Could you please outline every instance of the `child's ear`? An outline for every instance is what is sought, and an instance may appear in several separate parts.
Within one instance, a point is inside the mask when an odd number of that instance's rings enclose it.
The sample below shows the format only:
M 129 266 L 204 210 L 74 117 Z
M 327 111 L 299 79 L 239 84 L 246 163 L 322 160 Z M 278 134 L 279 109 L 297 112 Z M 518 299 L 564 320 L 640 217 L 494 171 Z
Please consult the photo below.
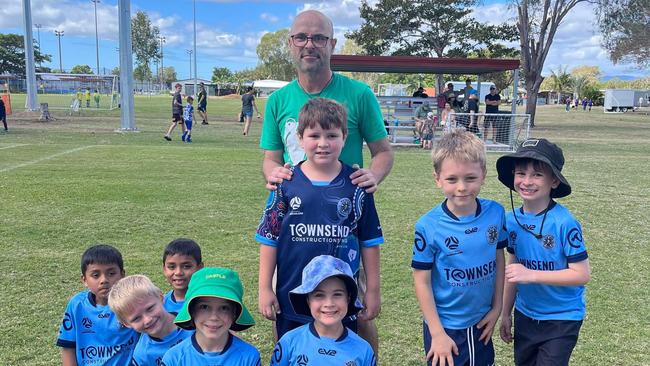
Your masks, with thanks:
M 205 268 L 204 267 L 204 263 L 202 262 L 198 264 L 197 267 L 199 269 Z

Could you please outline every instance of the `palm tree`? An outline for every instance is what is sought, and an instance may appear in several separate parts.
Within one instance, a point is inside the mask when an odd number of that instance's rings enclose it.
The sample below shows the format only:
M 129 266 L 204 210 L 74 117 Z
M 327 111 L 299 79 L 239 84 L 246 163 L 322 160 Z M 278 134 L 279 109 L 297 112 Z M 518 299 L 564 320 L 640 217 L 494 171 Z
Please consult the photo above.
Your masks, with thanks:
M 575 98 L 580 98 L 584 93 L 585 88 L 589 85 L 589 79 L 588 75 L 577 75 L 579 76 L 572 77 L 572 84 L 574 91 Z
M 551 70 L 551 75 L 550 77 L 554 91 L 556 91 L 556 96 L 559 103 L 559 99 L 561 96 L 562 92 L 571 88 L 572 84 L 572 80 L 571 76 L 567 71 L 568 65 L 563 68 L 561 64 L 556 71 Z

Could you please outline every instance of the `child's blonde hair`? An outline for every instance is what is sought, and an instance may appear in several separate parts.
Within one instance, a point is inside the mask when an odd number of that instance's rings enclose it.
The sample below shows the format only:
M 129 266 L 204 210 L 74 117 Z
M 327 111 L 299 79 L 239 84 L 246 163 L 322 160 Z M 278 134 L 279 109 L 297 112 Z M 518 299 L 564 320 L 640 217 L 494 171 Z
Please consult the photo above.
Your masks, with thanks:
M 486 172 L 486 151 L 484 142 L 474 134 L 463 130 L 454 130 L 446 134 L 438 141 L 436 147 L 432 152 L 433 167 L 436 174 L 439 174 L 442 164 L 446 160 L 453 160 L 465 162 L 479 163 L 484 173 Z
M 126 324 L 131 310 L 136 303 L 150 297 L 162 298 L 162 292 L 147 276 L 141 275 L 131 275 L 121 279 L 111 288 L 108 299 L 108 303 L 113 312 L 117 315 L 118 319 L 122 324 Z

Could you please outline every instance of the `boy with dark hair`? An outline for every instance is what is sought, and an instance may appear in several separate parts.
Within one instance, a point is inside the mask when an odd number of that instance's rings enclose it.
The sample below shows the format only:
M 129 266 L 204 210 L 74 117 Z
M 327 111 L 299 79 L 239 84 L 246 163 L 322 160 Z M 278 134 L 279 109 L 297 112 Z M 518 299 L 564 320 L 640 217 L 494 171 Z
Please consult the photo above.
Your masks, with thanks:
M 162 366 L 180 366 L 184 365 L 201 366 L 226 365 L 249 366 L 259 366 L 261 362 L 258 350 L 253 346 L 232 334 L 231 331 L 238 332 L 248 329 L 256 323 L 243 302 L 243 288 L 238 275 L 235 271 L 224 268 L 203 268 L 193 275 L 188 289 L 186 302 L 174 321 L 179 327 L 189 330 L 197 330 L 194 334 L 169 350 L 163 357 Z
M 441 137 L 432 154 L 435 180 L 445 197 L 444 201 L 425 214 L 416 222 L 412 264 L 416 295 L 424 317 L 423 327 L 425 352 L 428 365 L 467 365 L 486 366 L 494 364 L 494 348 L 491 340 L 494 327 L 501 311 L 504 275 L 504 260 L 503 249 L 507 244 L 504 208 L 496 202 L 478 197 L 486 174 L 486 155 L 484 142 L 473 134 L 462 130 L 455 130 Z
M 118 366 L 126 365 L 130 362 L 133 350 L 139 336 L 134 330 L 122 326 L 108 305 L 108 298 L 111 287 L 124 276 L 124 270 L 122 257 L 119 251 L 112 246 L 100 244 L 88 248 L 84 253 L 81 259 L 81 280 L 88 289 L 79 293 L 71 298 L 66 308 L 56 345 L 62 348 L 62 366 L 79 366 L 88 364 Z
M 193 240 L 185 238 L 179 238 L 170 242 L 164 250 L 163 259 L 163 266 L 164 276 L 172 288 L 164 297 L 164 307 L 169 312 L 177 314 L 182 309 L 189 283 L 191 278 L 194 273 L 203 267 L 201 249 L 197 243 Z
M 357 313 L 361 308 L 357 306 L 357 285 L 349 265 L 342 260 L 328 255 L 320 255 L 311 260 L 302 272 L 302 283 L 288 294 L 295 313 L 313 317 L 313 321 L 290 331 L 283 336 L 275 347 L 271 361 L 271 366 L 285 366 L 307 364 L 307 360 L 313 365 L 339 365 L 376 366 L 376 359 L 369 343 L 344 326 L 342 320 Z
M 197 109 L 202 119 L 202 125 L 208 125 L 207 108 L 207 93 L 205 87 L 205 85 L 202 81 L 199 85 L 200 87 L 198 95 L 198 102 L 197 100 L 198 107 Z
M 183 117 L 186 129 L 182 136 L 182 140 L 188 143 L 192 143 L 191 137 L 191 133 L 193 122 L 194 113 L 193 100 L 194 100 L 192 96 L 187 96 L 187 104 L 184 108 L 183 113 Z
M 183 111 L 182 98 L 181 94 L 182 86 L 179 82 L 175 86 L 175 92 L 173 96 L 172 105 L 172 121 L 170 126 L 167 132 L 164 136 L 164 139 L 168 141 L 172 141 L 171 134 L 180 122 L 183 134 L 186 132 L 186 128 L 184 124 L 182 115 Z
M 194 332 L 178 328 L 174 323 L 175 316 L 164 309 L 162 300 L 163 296 L 161 290 L 152 283 L 150 279 L 142 275 L 132 275 L 119 280 L 112 288 L 109 294 L 109 305 L 123 325 L 136 331 L 141 334 L 140 338 L 135 347 L 130 366 L 159 366 L 163 356 L 169 349 L 192 335 Z
M 567 196 L 571 193 L 571 186 L 561 172 L 564 164 L 564 155 L 559 147 L 545 139 L 529 139 L 524 141 L 514 154 L 503 156 L 497 160 L 498 179 L 510 189 L 512 212 L 507 214 L 507 227 L 509 231 L 508 259 L 505 274 L 506 279 L 500 330 L 501 337 L 507 344 L 513 340 L 511 315 L 514 304 L 514 357 L 516 365 L 568 365 L 572 351 L 577 342 L 580 328 L 586 312 L 584 286 L 590 279 L 590 268 L 581 226 L 568 209 L 553 200 Z M 512 198 L 512 190 L 517 191 L 523 202 L 523 206 L 515 210 Z
M 4 130 L 7 131 L 8 131 L 6 119 L 6 108 L 3 100 L 0 97 L 0 121 L 1 119 L 4 126 Z
M 353 184 L 350 178 L 353 168 L 342 163 L 339 159 L 347 135 L 346 112 L 343 106 L 331 99 L 313 98 L 304 105 L 299 113 L 298 138 L 308 159 L 292 167 L 292 179 L 283 181 L 270 195 L 255 237 L 260 244 L 259 295 L 259 310 L 268 320 L 276 320 L 277 337 L 281 338 L 288 331 L 313 321 L 309 315 L 296 313 L 289 302 L 289 292 L 300 284 L 301 271 L 315 256 L 327 254 L 341 259 L 349 264 L 357 279 L 361 262 L 366 270 L 367 283 L 362 314 L 368 319 L 374 319 L 380 310 L 379 247 L 384 241 L 372 194 Z M 352 315 L 343 319 L 343 324 L 354 331 L 357 331 L 357 315 Z M 277 265 L 277 286 L 273 286 L 272 277 Z

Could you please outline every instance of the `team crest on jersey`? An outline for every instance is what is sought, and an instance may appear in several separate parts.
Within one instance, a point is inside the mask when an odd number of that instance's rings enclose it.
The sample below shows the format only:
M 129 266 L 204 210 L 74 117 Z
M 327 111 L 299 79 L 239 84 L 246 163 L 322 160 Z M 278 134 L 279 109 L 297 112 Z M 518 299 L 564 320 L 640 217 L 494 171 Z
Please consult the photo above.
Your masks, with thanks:
M 301 204 L 301 200 L 298 196 L 294 197 L 290 200 L 290 206 L 292 210 L 297 210 L 300 208 Z
M 580 248 L 583 244 L 583 239 L 582 234 L 578 228 L 575 227 L 571 229 L 567 235 L 567 240 L 570 246 L 574 248 Z
M 511 231 L 509 234 L 510 244 L 511 247 L 514 247 L 516 242 L 517 234 L 515 231 Z
M 453 251 L 458 249 L 459 245 L 459 239 L 454 236 L 450 236 L 445 239 L 445 246 L 449 249 Z
M 88 329 L 92 327 L 93 326 L 92 322 L 89 318 L 85 317 L 82 320 L 82 325 L 86 328 Z
M 496 225 L 490 225 L 487 229 L 486 233 L 486 237 L 488 242 L 488 244 L 495 244 L 498 238 L 498 231 Z
M 297 364 L 301 366 L 307 366 L 309 361 L 307 356 L 303 354 L 302 354 L 297 357 Z
M 352 262 L 356 259 L 357 255 L 358 252 L 356 250 L 352 249 L 350 249 L 348 253 L 348 257 L 350 262 Z
M 544 248 L 549 249 L 553 248 L 555 244 L 555 240 L 554 236 L 550 235 L 545 235 L 542 239 L 542 244 Z
M 352 208 L 352 204 L 349 198 L 345 197 L 345 198 L 340 199 L 337 204 L 337 212 L 338 216 L 344 219 L 348 217 L 348 216 L 351 212 Z

